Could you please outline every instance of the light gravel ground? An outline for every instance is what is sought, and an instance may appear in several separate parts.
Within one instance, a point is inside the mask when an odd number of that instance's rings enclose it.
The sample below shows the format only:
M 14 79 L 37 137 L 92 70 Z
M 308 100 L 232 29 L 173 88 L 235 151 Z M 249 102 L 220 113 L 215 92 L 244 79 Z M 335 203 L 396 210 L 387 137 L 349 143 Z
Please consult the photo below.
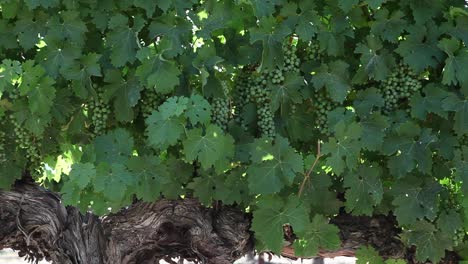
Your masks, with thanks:
M 339 257 L 332 259 L 326 259 L 320 260 L 322 259 L 310 260 L 298 260 L 296 261 L 283 258 L 278 258 L 274 257 L 271 262 L 265 262 L 271 264 L 355 264 L 356 262 L 355 258 L 345 257 Z M 11 250 L 4 250 L 0 252 L 0 264 L 22 264 L 27 263 L 19 258 L 16 253 Z M 253 260 L 248 260 L 246 257 L 235 262 L 235 264 L 253 264 L 257 263 L 257 259 Z M 43 261 L 38 264 L 49 264 L 45 261 Z M 165 262 L 164 262 L 160 264 L 165 264 Z M 190 264 L 189 262 L 185 264 Z

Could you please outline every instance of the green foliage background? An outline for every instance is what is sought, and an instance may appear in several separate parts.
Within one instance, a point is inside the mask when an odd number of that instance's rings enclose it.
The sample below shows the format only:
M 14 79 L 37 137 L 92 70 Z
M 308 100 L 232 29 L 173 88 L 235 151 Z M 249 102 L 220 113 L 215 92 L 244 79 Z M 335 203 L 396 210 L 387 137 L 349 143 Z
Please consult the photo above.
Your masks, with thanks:
M 407 246 L 415 245 L 417 260 L 438 262 L 447 251 L 465 249 L 468 226 L 468 73 L 468 11 L 463 0 L 329 0 L 157 0 L 0 0 L 0 114 L 1 120 L 0 188 L 7 188 L 27 170 L 46 187 L 61 191 L 65 203 L 101 214 L 117 210 L 131 203 L 134 196 L 145 201 L 192 196 L 209 206 L 215 200 L 237 205 L 253 213 L 252 227 L 259 248 L 279 252 L 282 246 L 283 224 L 290 223 L 300 239 L 294 244 L 299 255 L 315 255 L 320 248 L 333 249 L 340 247 L 337 227 L 327 221 L 342 208 L 355 215 L 394 214 L 403 230 L 402 239 Z M 265 111 L 274 119 L 274 135 L 266 137 L 259 129 L 256 105 L 239 106 L 238 81 L 243 74 L 255 77 L 274 70 L 284 73 L 284 80 L 265 79 L 264 99 L 269 103 Z M 389 112 L 385 95 L 389 78 L 401 67 L 407 67 L 422 88 L 403 96 Z M 284 57 L 285 47 L 293 46 L 300 62 L 295 72 L 287 70 L 286 64 L 292 53 Z M 91 106 L 93 101 L 103 109 L 103 127 L 98 130 L 92 118 L 101 118 Z M 146 116 L 143 101 L 151 95 L 160 99 Z M 229 107 L 222 118 L 212 105 L 221 98 Z M 321 155 L 305 185 L 302 195 L 297 194 L 317 155 Z M 323 115 L 317 105 L 322 100 L 328 100 L 330 106 Z M 370 248 L 361 250 L 368 257 L 379 258 Z M 307 52 L 313 44 L 316 53 Z M 324 122 L 317 125 L 320 115 Z M 329 97 L 318 97 L 321 92 Z

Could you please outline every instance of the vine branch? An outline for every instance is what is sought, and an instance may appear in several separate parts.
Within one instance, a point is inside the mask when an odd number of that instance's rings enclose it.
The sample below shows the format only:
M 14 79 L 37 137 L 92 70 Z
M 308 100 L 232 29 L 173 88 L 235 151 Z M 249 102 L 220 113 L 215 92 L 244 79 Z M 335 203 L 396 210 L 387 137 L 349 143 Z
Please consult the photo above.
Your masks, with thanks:
M 303 180 L 298 193 L 299 198 L 302 195 L 305 185 L 310 177 L 310 175 L 314 169 L 317 163 L 321 156 L 320 141 L 319 139 L 317 142 L 317 155 L 311 167 L 306 174 Z

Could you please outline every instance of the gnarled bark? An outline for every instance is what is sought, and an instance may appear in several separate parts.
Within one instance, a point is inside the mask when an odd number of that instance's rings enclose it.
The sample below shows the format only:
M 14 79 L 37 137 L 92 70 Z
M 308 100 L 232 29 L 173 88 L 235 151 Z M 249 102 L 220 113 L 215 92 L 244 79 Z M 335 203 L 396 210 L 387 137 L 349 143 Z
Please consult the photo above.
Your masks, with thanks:
M 230 264 L 251 250 L 252 245 L 249 229 L 250 221 L 247 215 L 232 207 L 224 206 L 218 209 L 207 209 L 194 199 L 176 200 L 163 200 L 153 203 L 138 202 L 116 214 L 112 214 L 103 218 L 99 218 L 91 214 L 82 215 L 75 207 L 64 207 L 57 195 L 33 184 L 18 184 L 10 191 L 0 191 L 0 248 L 12 248 L 31 259 L 38 260 L 45 258 L 53 263 L 68 264 L 108 264 L 154 263 L 168 256 L 199 260 L 212 264 Z

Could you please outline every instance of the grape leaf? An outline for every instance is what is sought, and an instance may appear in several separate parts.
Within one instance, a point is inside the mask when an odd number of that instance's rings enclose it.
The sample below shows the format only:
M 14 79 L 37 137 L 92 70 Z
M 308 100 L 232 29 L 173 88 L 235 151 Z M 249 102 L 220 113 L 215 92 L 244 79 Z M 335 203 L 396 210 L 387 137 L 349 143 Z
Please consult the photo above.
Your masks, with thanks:
M 28 8 L 32 10 L 37 8 L 41 6 L 47 9 L 48 8 L 54 7 L 58 5 L 59 5 L 60 1 L 58 0 L 26 0 L 24 1 Z
M 392 203 L 396 207 L 394 212 L 400 225 L 410 225 L 415 223 L 417 219 L 422 219 L 425 217 L 432 220 L 437 216 L 438 209 L 437 198 L 437 194 L 441 189 L 440 185 L 435 183 L 430 183 L 422 184 L 420 179 L 412 177 L 397 182 L 393 188 L 395 198 Z
M 13 84 L 15 84 L 18 80 L 22 73 L 22 69 L 21 64 L 19 61 L 15 61 L 7 59 L 3 59 L 2 64 L 0 66 L 0 96 L 1 98 L 1 93 L 4 91 L 10 90 Z
M 407 21 L 404 19 L 405 15 L 402 11 L 398 10 L 391 13 L 391 15 L 389 10 L 385 8 L 380 8 L 382 9 L 377 10 L 374 15 L 375 19 L 371 24 L 371 30 L 372 34 L 379 36 L 384 40 L 396 43 L 400 34 L 404 31 L 407 26 Z
M 437 226 L 441 231 L 442 232 L 446 234 L 454 234 L 458 229 L 463 228 L 463 221 L 462 217 L 459 212 L 458 212 L 454 209 L 452 209 L 448 211 L 442 211 L 437 220 Z
M 169 60 L 164 59 L 161 54 L 152 54 L 149 50 L 149 48 L 145 48 L 138 51 L 137 57 L 141 61 L 141 65 L 137 67 L 136 74 L 147 87 L 154 88 L 158 92 L 163 94 L 167 94 L 173 91 L 175 87 L 179 84 L 179 76 L 181 73 L 175 63 Z
M 184 132 L 184 128 L 185 120 L 183 117 L 173 116 L 165 117 L 160 111 L 154 111 L 146 120 L 148 136 L 148 140 L 151 145 L 158 149 L 166 149 L 168 146 L 175 145 L 181 137 Z
M 346 13 L 350 11 L 353 7 L 359 3 L 359 0 L 338 0 L 338 6 Z
M 139 48 L 139 41 L 137 37 L 138 32 L 140 31 L 144 24 L 143 19 L 139 16 L 133 18 L 133 27 L 129 27 L 129 23 L 128 18 L 121 14 L 117 14 L 109 20 L 109 26 L 110 30 L 107 35 L 107 43 L 111 50 L 111 56 L 110 56 L 112 64 L 116 67 L 124 66 L 128 62 L 133 63 L 136 59 L 136 53 Z
M 266 248 L 276 253 L 280 253 L 283 245 L 283 224 L 289 224 L 293 227 L 295 231 L 300 233 L 305 231 L 309 221 L 307 212 L 303 206 L 296 197 L 292 197 L 285 202 L 280 197 L 262 197 L 257 205 L 258 207 L 253 213 L 253 217 L 251 229 L 255 232 L 255 236 L 260 239 L 265 244 Z
M 69 175 L 70 181 L 74 183 L 82 190 L 86 188 L 91 181 L 91 179 L 95 177 L 96 173 L 96 169 L 93 164 L 89 163 L 77 163 L 72 165 L 72 168 Z
M 120 128 L 112 131 L 104 135 L 98 136 L 94 141 L 94 149 L 96 157 L 96 160 L 99 164 L 100 162 L 113 163 L 125 163 L 128 159 L 133 153 L 134 141 L 131 135 L 124 129 Z
M 367 44 L 359 43 L 355 49 L 355 53 L 361 54 L 360 61 L 362 66 L 361 66 L 360 70 L 362 70 L 372 79 L 380 81 L 385 79 L 389 75 L 393 65 L 394 65 L 394 60 L 387 50 L 383 48 L 383 44 L 378 38 L 371 36 L 367 36 Z
M 346 210 L 353 213 L 353 215 L 366 215 L 371 216 L 373 212 L 374 206 L 379 205 L 383 197 L 383 190 L 382 183 L 380 179 L 382 172 L 381 168 L 375 164 L 370 165 L 360 165 L 356 172 L 349 173 L 344 176 L 344 187 L 349 189 L 345 192 L 346 206 Z
M 133 156 L 128 160 L 127 165 L 128 170 L 130 171 L 133 177 L 135 177 L 135 193 L 138 198 L 148 202 L 152 202 L 159 198 L 163 189 L 161 182 L 163 178 L 167 177 L 168 172 L 165 166 L 161 162 L 159 158 L 155 156 Z
M 39 15 L 35 16 L 33 12 L 26 11 L 28 10 L 24 8 L 18 17 L 18 21 L 16 22 L 14 31 L 18 34 L 19 45 L 26 50 L 28 50 L 32 48 L 36 45 L 39 40 L 39 35 L 45 36 L 47 30 L 45 25 L 47 24 L 47 16 L 43 15 Z M 36 0 L 29 0 L 34 1 Z
M 202 168 L 207 169 L 214 165 L 219 172 L 226 168 L 226 162 L 234 156 L 234 139 L 229 135 L 225 135 L 219 127 L 215 125 L 209 125 L 204 132 L 198 128 L 187 131 L 187 138 L 182 142 L 183 146 L 183 151 L 185 154 L 185 158 L 189 161 L 199 160 Z
M 251 160 L 254 162 L 247 170 L 250 194 L 266 194 L 278 192 L 285 186 L 291 185 L 298 173 L 303 172 L 303 158 L 290 147 L 287 139 L 277 136 L 273 145 L 260 139 L 254 142 L 252 148 Z
M 319 89 L 323 87 L 327 89 L 328 93 L 333 100 L 340 103 L 344 101 L 347 96 L 348 91 L 352 88 L 348 82 L 348 69 L 349 65 L 343 61 L 335 61 L 327 65 L 320 67 L 316 74 L 312 76 L 312 81 L 316 89 Z
M 447 85 L 454 84 L 454 85 L 458 84 L 463 85 L 468 83 L 468 78 L 462 69 L 466 69 L 468 66 L 468 49 L 466 48 L 460 47 L 460 42 L 456 39 L 449 39 L 445 38 L 440 40 L 438 46 L 440 48 L 449 56 L 445 61 L 445 66 L 443 70 L 443 76 L 442 83 Z
M 383 145 L 383 153 L 389 156 L 398 151 L 397 155 L 389 158 L 388 166 L 392 173 L 398 177 L 402 177 L 415 168 L 424 173 L 430 174 L 432 166 L 432 154 L 430 146 L 436 142 L 437 142 L 437 138 L 430 129 L 425 129 L 421 130 L 415 123 L 407 122 L 399 126 L 396 130 L 397 134 L 394 134 L 386 138 Z
M 121 201 L 125 197 L 127 188 L 134 183 L 134 179 L 133 175 L 129 172 L 123 164 L 117 163 L 108 164 L 106 163 L 99 163 L 96 169 L 96 176 L 93 182 L 93 186 L 95 191 L 100 192 L 104 195 L 104 197 L 112 201 L 116 202 Z
M 346 126 L 345 121 L 341 121 L 334 127 L 336 137 L 330 137 L 328 141 L 323 144 L 322 151 L 324 155 L 331 155 L 326 160 L 326 164 L 332 168 L 334 172 L 338 175 L 342 174 L 345 170 L 345 168 L 352 170 L 357 167 L 360 150 L 361 150 L 359 140 L 362 134 L 362 128 L 359 124 L 354 122 Z
M 356 252 L 356 257 L 357 259 L 356 264 L 385 264 L 384 260 L 374 248 L 370 246 L 365 246 L 367 247 L 361 246 Z
M 452 93 L 448 93 L 450 94 L 442 101 L 442 106 L 444 110 L 449 111 L 455 112 L 454 115 L 455 122 L 454 127 L 455 132 L 459 135 L 462 135 L 468 133 L 468 97 L 462 98 Z
M 421 120 L 426 120 L 427 115 L 430 113 L 434 113 L 440 116 L 440 117 L 447 118 L 447 112 L 445 112 L 441 103 L 448 95 L 446 91 L 434 84 L 430 84 L 425 86 L 422 91 L 425 96 L 418 94 L 412 95 L 410 103 L 412 116 Z
M 403 240 L 409 245 L 416 245 L 416 251 L 415 256 L 418 261 L 424 262 L 428 259 L 434 263 L 438 263 L 445 255 L 445 249 L 451 250 L 452 246 L 452 239 L 446 234 L 442 232 L 437 230 L 432 224 L 426 221 L 419 221 L 406 230 L 405 230 L 402 236 Z
M 262 42 L 263 47 L 262 56 L 262 61 L 259 67 L 261 69 L 273 69 L 277 66 L 282 67 L 283 55 L 282 47 L 284 38 L 291 33 L 290 28 L 283 24 L 278 25 L 276 20 L 272 17 L 265 17 L 261 18 L 257 27 L 250 28 L 250 41 L 252 45 L 258 41 Z
M 339 228 L 336 226 L 328 223 L 328 219 L 321 215 L 315 215 L 311 223 L 310 223 L 305 227 L 305 231 L 301 233 L 298 232 L 300 239 L 294 243 L 295 256 L 316 256 L 320 249 L 331 250 L 335 250 L 341 247 L 341 241 L 339 235 Z
M 183 47 L 185 43 L 189 43 L 189 34 L 192 29 L 192 25 L 188 21 L 170 13 L 159 17 L 151 23 L 149 27 L 150 33 L 150 39 L 153 39 L 161 35 L 163 39 L 167 39 L 171 44 L 170 46 L 170 50 L 166 51 L 165 54 L 172 57 L 183 52 Z
M 64 11 L 60 13 L 60 17 L 56 16 L 52 18 L 48 25 L 49 27 L 48 35 L 52 36 L 57 39 L 63 41 L 68 41 L 79 45 L 83 45 L 85 40 L 85 34 L 87 30 L 86 24 L 82 21 L 81 21 L 79 12 L 75 11 Z
M 399 46 L 396 50 L 397 53 L 401 55 L 405 63 L 409 65 L 413 69 L 419 73 L 428 67 L 435 67 L 442 58 L 443 55 L 441 50 L 437 46 L 437 41 L 440 34 L 437 26 L 433 25 L 422 26 L 418 25 L 414 25 L 407 28 L 406 30 L 410 33 L 406 37 L 404 41 L 400 42 Z
M 295 104 L 299 104 L 303 101 L 301 90 L 304 85 L 304 79 L 296 74 L 290 73 L 286 73 L 284 82 L 278 85 L 276 85 L 272 88 L 271 101 L 271 107 L 273 112 L 281 108 L 281 112 L 285 112 L 286 105 Z
M 258 18 L 267 17 L 271 16 L 274 12 L 275 10 L 275 6 L 283 2 L 282 0 L 251 0 L 249 1 L 253 8 L 256 17 Z
M 116 70 L 112 70 L 107 72 L 104 80 L 108 84 L 104 86 L 105 91 L 104 94 L 104 98 L 108 101 L 114 98 L 114 110 L 116 119 L 121 122 L 128 122 L 133 120 L 134 114 L 133 107 L 137 104 L 140 99 L 140 93 L 142 89 L 138 81 L 135 77 L 130 74 L 125 80 L 121 75 L 121 72 Z
M 202 96 L 197 94 L 193 94 L 190 98 L 187 108 L 186 114 L 185 114 L 192 124 L 195 125 L 199 123 L 202 124 L 207 124 L 211 119 L 211 106 L 207 100 L 202 97 Z
M 361 140 L 362 147 L 366 149 L 371 151 L 375 151 L 380 150 L 384 141 L 384 137 L 386 136 L 386 131 L 390 125 L 387 117 L 384 116 L 379 113 L 375 112 L 367 117 L 362 119 L 360 123 L 361 123 L 363 131 L 361 134 L 366 135 L 365 140 Z

